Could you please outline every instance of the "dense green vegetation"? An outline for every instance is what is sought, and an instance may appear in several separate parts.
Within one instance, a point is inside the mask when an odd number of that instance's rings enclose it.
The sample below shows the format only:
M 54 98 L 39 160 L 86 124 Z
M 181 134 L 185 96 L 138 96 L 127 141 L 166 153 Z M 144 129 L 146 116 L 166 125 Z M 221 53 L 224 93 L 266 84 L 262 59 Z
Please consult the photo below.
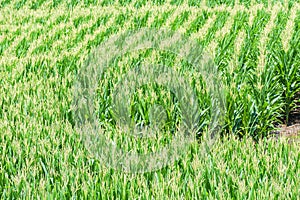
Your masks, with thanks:
M 300 7 L 297 1 L 282 2 L 261 0 L 257 2 L 248 0 L 233 1 L 159 0 L 124 0 L 44 1 L 5 0 L 0 2 L 0 195 L 2 199 L 25 198 L 104 198 L 115 199 L 182 198 L 285 199 L 297 199 L 299 195 L 300 162 L 299 143 L 290 143 L 267 139 L 270 132 L 275 130 L 277 124 L 289 122 L 290 113 L 296 109 L 300 90 Z M 141 65 L 140 60 L 157 64 L 162 64 L 178 71 L 192 87 L 196 95 L 200 110 L 198 142 L 192 145 L 184 156 L 169 166 L 157 171 L 140 174 L 124 173 L 105 166 L 92 153 L 87 150 L 75 126 L 73 99 L 74 95 L 72 89 L 91 50 L 106 41 L 115 34 L 140 28 L 162 28 L 179 32 L 199 45 L 202 52 L 208 52 L 212 55 L 223 85 L 226 111 L 221 132 L 223 137 L 215 142 L 208 151 L 204 150 L 201 135 L 206 132 L 213 113 L 211 109 L 212 101 L 206 87 L 205 78 L 183 59 L 179 59 L 175 53 L 156 50 L 145 50 L 138 52 L 131 52 L 116 60 L 103 74 L 97 87 L 96 112 L 99 121 L 109 132 L 108 137 L 116 139 L 118 147 L 125 147 L 126 151 L 147 152 L 164 145 L 169 142 L 168 136 L 172 135 L 181 119 L 177 98 L 165 88 L 155 85 L 151 85 L 138 88 L 131 98 L 131 115 L 134 121 L 149 124 L 153 113 L 148 110 L 152 104 L 159 104 L 166 109 L 165 138 L 161 137 L 154 142 L 150 139 L 132 144 L 129 134 L 119 135 L 111 106 L 113 90 L 121 79 L 129 70 Z

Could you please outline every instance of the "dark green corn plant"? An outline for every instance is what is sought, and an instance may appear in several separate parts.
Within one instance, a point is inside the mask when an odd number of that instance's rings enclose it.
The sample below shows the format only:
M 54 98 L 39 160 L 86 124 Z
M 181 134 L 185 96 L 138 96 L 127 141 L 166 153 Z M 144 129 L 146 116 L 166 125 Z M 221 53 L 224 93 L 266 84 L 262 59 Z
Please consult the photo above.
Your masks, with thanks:
M 280 117 L 280 110 L 284 104 L 282 102 L 282 97 L 280 93 L 280 84 L 276 75 L 275 67 L 267 64 L 263 72 L 260 76 L 254 75 L 250 81 L 249 89 L 249 93 L 251 97 L 252 106 L 250 108 L 249 113 L 254 114 L 256 119 L 254 124 L 252 124 L 252 128 L 251 135 L 256 139 L 267 136 L 270 132 L 270 131 L 274 130 L 274 123 L 278 122 L 278 118 Z
M 275 69 L 277 74 L 281 89 L 282 95 L 284 102 L 283 111 L 285 124 L 289 124 L 290 121 L 289 116 L 291 112 L 296 108 L 296 103 L 297 99 L 296 96 L 298 92 L 299 94 L 300 88 L 300 82 L 299 78 L 300 70 L 300 53 L 299 49 L 300 31 L 295 36 L 290 43 L 291 46 L 288 52 L 282 51 L 284 50 L 278 51 L 272 51 L 272 55 L 275 61 Z

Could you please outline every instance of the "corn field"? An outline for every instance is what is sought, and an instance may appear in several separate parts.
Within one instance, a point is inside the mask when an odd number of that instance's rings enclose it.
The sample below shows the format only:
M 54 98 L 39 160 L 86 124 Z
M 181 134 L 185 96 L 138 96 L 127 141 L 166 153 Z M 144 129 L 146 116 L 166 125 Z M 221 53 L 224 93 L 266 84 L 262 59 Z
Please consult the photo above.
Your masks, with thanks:
M 0 0 L 0 195 L 1 199 L 30 199 L 34 198 L 65 199 L 191 199 L 298 199 L 300 186 L 299 121 L 295 120 L 299 115 L 300 95 L 300 2 L 295 1 L 257 0 L 225 0 L 221 1 L 205 0 L 117 0 L 82 0 L 54 0 L 48 1 Z M 131 146 L 125 133 L 118 137 L 112 109 L 112 92 L 122 76 L 139 63 L 141 59 L 156 64 L 161 63 L 182 73 L 195 93 L 201 114 L 198 124 L 197 141 L 190 145 L 187 153 L 170 165 L 158 170 L 141 174 L 132 174 L 113 169 L 105 165 L 85 148 L 80 135 L 75 128 L 74 109 L 72 105 L 74 95 L 72 89 L 89 54 L 97 47 L 115 35 L 143 28 L 170 30 L 181 34 L 201 47 L 201 52 L 209 54 L 217 68 L 224 90 L 225 108 L 224 123 L 221 129 L 221 137 L 210 148 L 209 153 L 204 154 L 200 148 L 202 133 L 206 131 L 212 115 L 210 98 L 205 86 L 205 80 L 184 61 L 172 53 L 153 50 L 145 50 L 125 55 L 114 62 L 105 72 L 97 87 L 97 118 L 109 133 L 107 137 L 115 138 L 118 146 L 123 147 L 128 151 L 134 150 L 144 152 L 168 143 L 168 139 L 158 138 L 155 145 L 148 141 Z M 147 109 L 150 105 L 158 103 L 168 108 L 164 130 L 169 133 L 175 130 L 180 118 L 178 108 L 173 96 L 165 88 L 153 86 L 140 87 L 132 96 L 130 108 L 136 121 L 148 123 L 151 119 L 151 114 Z M 295 142 L 288 142 L 283 136 L 276 139 L 270 136 L 283 125 L 296 127 L 292 134 L 296 137 Z

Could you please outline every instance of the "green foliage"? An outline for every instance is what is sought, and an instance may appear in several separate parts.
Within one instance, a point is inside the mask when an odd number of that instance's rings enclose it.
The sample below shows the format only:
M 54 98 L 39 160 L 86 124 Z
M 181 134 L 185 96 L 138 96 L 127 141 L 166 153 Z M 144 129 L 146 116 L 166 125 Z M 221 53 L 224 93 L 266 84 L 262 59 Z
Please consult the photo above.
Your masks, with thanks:
M 84 199 L 184 199 L 201 198 L 226 199 L 297 199 L 299 195 L 300 160 L 298 143 L 289 144 L 285 141 L 275 141 L 266 139 L 277 123 L 289 123 L 290 113 L 299 106 L 300 80 L 300 24 L 299 11 L 295 20 L 288 51 L 284 50 L 281 37 L 291 13 L 285 10 L 280 11 L 275 21 L 275 25 L 267 37 L 265 66 L 258 66 L 260 38 L 272 14 L 265 7 L 256 14 L 252 27 L 248 23 L 251 13 L 244 11 L 238 12 L 230 29 L 224 37 L 216 39 L 216 34 L 232 16 L 228 10 L 222 11 L 209 10 L 224 4 L 230 8 L 235 4 L 233 0 L 217 1 L 207 0 L 207 9 L 200 8 L 201 1 L 161 0 L 125 0 L 113 1 L 77 0 L 29 1 L 21 0 L 13 1 L 5 0 L 0 2 L 0 185 L 0 199 L 32 198 L 67 199 L 73 198 Z M 179 30 L 183 25 L 187 25 L 184 35 L 189 38 L 192 34 L 204 50 L 213 42 L 217 43 L 214 60 L 220 74 L 226 101 L 225 123 L 221 133 L 223 137 L 214 144 L 208 152 L 202 152 L 203 138 L 213 115 L 212 100 L 204 77 L 190 63 L 171 52 L 148 50 L 137 52 L 130 52 L 121 58 L 117 58 L 103 74 L 97 87 L 95 103 L 97 107 L 96 114 L 101 125 L 106 128 L 108 138 L 113 139 L 118 138 L 116 144 L 128 151 L 139 152 L 149 152 L 169 143 L 182 119 L 182 110 L 175 95 L 166 88 L 155 84 L 144 85 L 137 88 L 130 98 L 130 119 L 138 124 L 151 125 L 154 113 L 148 108 L 158 104 L 164 107 L 166 116 L 160 116 L 166 124 L 162 127 L 166 137 L 157 136 L 156 140 L 147 140 L 131 144 L 137 139 L 125 133 L 118 134 L 112 106 L 112 95 L 115 87 L 128 71 L 138 66 L 142 67 L 142 61 L 164 65 L 176 70 L 185 78 L 192 88 L 199 104 L 198 143 L 190 146 L 189 153 L 173 164 L 160 170 L 143 174 L 125 174 L 102 165 L 85 147 L 80 136 L 76 131 L 72 104 L 73 98 L 72 87 L 80 72 L 79 70 L 91 49 L 101 44 L 111 36 L 122 31 L 147 27 Z M 200 37 L 197 33 L 214 14 L 218 17 L 208 28 L 207 35 Z M 235 51 L 235 44 L 238 34 L 243 30 L 246 36 L 241 44 L 239 55 Z M 182 4 L 188 4 L 189 9 L 200 9 L 195 18 L 190 17 L 192 10 L 184 10 L 173 16 Z M 163 11 L 149 10 L 140 10 L 144 7 L 159 6 L 164 7 Z M 242 5 L 251 8 L 251 0 L 239 0 Z M 276 1 L 256 0 L 265 6 Z M 58 13 L 57 8 L 62 5 L 66 7 L 65 13 Z M 290 10 L 297 1 L 289 1 L 288 5 Z M 99 15 L 92 13 L 98 6 L 101 11 Z M 75 13 L 83 9 L 89 14 Z

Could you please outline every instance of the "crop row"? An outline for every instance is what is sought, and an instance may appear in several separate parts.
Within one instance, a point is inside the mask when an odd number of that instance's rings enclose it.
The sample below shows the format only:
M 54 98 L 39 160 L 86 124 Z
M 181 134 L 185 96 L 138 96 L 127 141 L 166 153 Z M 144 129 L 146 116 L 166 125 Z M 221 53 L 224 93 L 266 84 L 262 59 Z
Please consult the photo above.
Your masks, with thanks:
M 248 22 L 240 16 L 248 18 L 249 27 L 251 27 L 255 16 L 260 18 L 259 13 L 263 13 L 262 20 L 270 19 L 267 25 L 263 28 L 260 40 L 260 49 L 261 55 L 259 63 L 263 64 L 264 60 L 266 44 L 265 44 L 268 39 L 268 34 L 277 26 L 286 27 L 281 34 L 282 45 L 286 52 L 289 47 L 289 42 L 294 32 L 295 22 L 300 5 L 296 4 L 289 12 L 284 12 L 283 6 L 276 5 L 267 9 L 262 8 L 262 5 L 254 6 L 250 9 L 246 9 L 244 6 L 213 8 L 214 9 L 204 8 L 197 9 L 189 7 L 182 9 L 176 9 L 173 7 L 161 6 L 159 10 L 159 15 L 155 15 L 154 8 L 144 8 L 133 11 L 112 11 L 111 9 L 103 10 L 99 8 L 85 9 L 76 8 L 68 14 L 60 14 L 63 12 L 55 12 L 43 17 L 27 17 L 34 22 L 25 22 L 20 25 L 1 25 L 2 36 L 0 41 L 1 45 L 0 54 L 3 55 L 1 60 L 6 59 L 12 60 L 25 57 L 26 60 L 33 55 L 38 54 L 44 54 L 48 52 L 57 52 L 61 56 L 61 51 L 58 47 L 69 50 L 76 49 L 75 53 L 82 49 L 86 49 L 86 47 L 93 39 L 101 37 L 104 33 L 111 32 L 110 34 L 118 32 L 118 27 L 124 30 L 132 28 L 150 27 L 157 28 L 163 27 L 164 28 L 170 27 L 174 30 L 182 32 L 186 31 L 194 39 L 204 40 L 203 44 L 208 47 L 213 37 L 214 42 L 221 40 L 234 28 L 234 23 L 241 25 Z M 273 23 L 282 13 L 289 21 L 278 24 Z M 6 21 L 8 16 L 12 17 L 12 21 L 18 21 L 22 16 L 7 15 L 2 21 Z M 234 30 L 234 34 L 237 34 L 245 29 Z M 215 52 L 215 46 L 213 42 L 212 47 Z M 21 13 L 28 13 L 24 11 Z

